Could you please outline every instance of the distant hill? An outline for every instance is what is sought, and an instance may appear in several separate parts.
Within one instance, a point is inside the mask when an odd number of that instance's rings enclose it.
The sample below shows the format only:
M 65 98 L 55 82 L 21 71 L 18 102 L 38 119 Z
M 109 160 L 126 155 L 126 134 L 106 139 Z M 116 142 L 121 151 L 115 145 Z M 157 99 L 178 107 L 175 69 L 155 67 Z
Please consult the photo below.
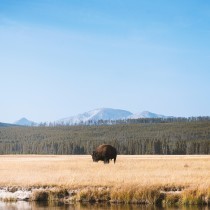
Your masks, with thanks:
M 15 122 L 14 123 L 14 124 L 22 126 L 34 126 L 38 124 L 25 118 L 21 118 L 21 119 Z
M 203 118 L 185 119 L 185 121 L 172 121 L 159 123 L 150 123 L 150 119 L 149 119 L 145 119 L 145 123 L 134 123 L 94 126 L 84 126 L 82 125 L 65 127 L 54 126 L 56 127 L 39 126 L 35 127 L 25 126 L 21 126 L 4 128 L 0 128 L 0 154 L 59 154 L 66 155 L 75 154 L 91 154 L 94 148 L 104 143 L 113 145 L 117 150 L 119 154 L 139 155 L 142 154 L 183 155 L 188 154 L 210 154 L 210 118 Z M 149 123 L 145 124 L 147 120 Z
M 5 123 L 0 122 L 0 127 L 9 127 L 18 126 L 14 124 Z
M 169 118 L 169 116 L 162 115 L 153 113 L 148 111 L 144 111 L 140 113 L 133 114 L 127 118 L 132 119 L 147 118 Z M 171 116 L 170 117 L 171 119 Z
M 148 111 L 146 111 L 139 113 L 134 114 L 129 111 L 125 110 L 108 108 L 100 108 L 98 109 L 92 110 L 84 113 L 73 116 L 55 121 L 55 124 L 65 125 L 69 125 L 78 124 L 82 122 L 85 123 L 92 122 L 96 122 L 100 120 L 109 120 L 111 121 L 128 119 L 149 118 L 168 118 L 167 116 L 153 113 Z
M 85 123 L 86 122 L 102 120 L 114 120 L 125 119 L 129 117 L 132 113 L 128 111 L 119 109 L 105 108 L 99 108 L 101 109 L 97 109 L 93 110 L 74 116 L 66 118 L 56 121 L 56 124 L 77 124 L 81 122 Z

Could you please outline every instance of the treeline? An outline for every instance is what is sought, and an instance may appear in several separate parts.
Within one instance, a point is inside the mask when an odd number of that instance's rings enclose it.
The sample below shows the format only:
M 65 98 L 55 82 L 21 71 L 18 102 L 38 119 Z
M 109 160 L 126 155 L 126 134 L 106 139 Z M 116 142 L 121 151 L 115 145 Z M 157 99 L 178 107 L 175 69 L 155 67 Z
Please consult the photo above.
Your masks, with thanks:
M 81 121 L 77 123 L 72 124 L 71 122 L 42 122 L 37 126 L 43 127 L 50 126 L 48 127 L 63 126 L 74 126 L 93 125 L 97 126 L 102 125 L 108 125 L 127 124 L 133 124 L 152 123 L 163 123 L 182 122 L 189 122 L 206 121 L 210 121 L 210 117 L 208 116 L 202 116 L 198 117 L 191 117 L 187 118 L 181 117 L 175 117 L 157 118 L 147 118 L 129 119 L 111 120 L 96 120 L 98 121 L 91 120 L 85 121 Z
M 94 148 L 101 144 L 106 143 L 111 144 L 117 148 L 119 154 L 210 154 L 210 120 L 191 120 L 175 122 L 137 123 L 133 123 L 110 125 L 92 125 L 68 126 L 36 127 L 0 127 L 0 154 L 91 154 Z
M 0 127 L 10 127 L 13 126 L 11 127 L 18 126 L 14 124 L 4 123 L 0 122 Z

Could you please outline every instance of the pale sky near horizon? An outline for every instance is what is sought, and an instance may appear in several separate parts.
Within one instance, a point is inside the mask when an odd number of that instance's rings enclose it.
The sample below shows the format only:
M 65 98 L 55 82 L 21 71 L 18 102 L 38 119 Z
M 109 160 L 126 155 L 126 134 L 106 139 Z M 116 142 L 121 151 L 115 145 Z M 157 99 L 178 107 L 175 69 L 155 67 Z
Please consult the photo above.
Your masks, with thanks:
M 158 114 L 187 117 L 194 116 L 210 116 L 210 1 L 185 0 L 71 0 L 0 0 L 0 87 L 1 93 L 0 122 L 7 122 L 11 123 L 23 117 L 37 122 L 46 121 L 53 121 L 102 107 L 123 109 L 135 113 L 147 110 Z

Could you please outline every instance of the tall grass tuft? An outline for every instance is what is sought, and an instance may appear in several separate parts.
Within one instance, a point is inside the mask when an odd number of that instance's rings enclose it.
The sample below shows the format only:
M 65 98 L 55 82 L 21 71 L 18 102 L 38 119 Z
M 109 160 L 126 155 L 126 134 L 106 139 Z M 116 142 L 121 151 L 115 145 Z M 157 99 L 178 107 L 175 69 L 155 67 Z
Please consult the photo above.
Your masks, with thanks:
M 210 186 L 206 191 L 206 202 L 209 206 L 210 202 Z
M 181 200 L 182 204 L 187 205 L 202 205 L 206 204 L 206 195 L 205 191 L 197 188 L 198 189 L 194 188 L 196 189 L 192 188 L 194 189 L 187 189 L 182 192 L 182 198 Z
M 166 193 L 164 198 L 163 202 L 162 202 L 164 206 L 177 206 L 181 204 L 181 197 L 182 199 L 181 193 Z
M 17 202 L 17 198 L 13 197 L 8 197 L 1 199 L 1 201 L 5 202 L 9 202 L 7 203 L 12 202 Z
M 66 189 L 60 188 L 53 188 L 49 190 L 48 193 L 49 193 L 48 202 L 52 202 L 59 201 L 63 200 L 67 195 L 68 197 L 68 193 Z
M 89 188 L 85 188 L 79 191 L 77 195 L 77 201 L 86 202 L 96 202 L 109 201 L 110 199 L 110 192 L 109 188 L 100 187 L 98 188 L 91 187 Z
M 63 200 L 67 195 L 68 197 L 68 193 L 66 189 L 58 188 L 53 188 L 51 189 L 37 189 L 32 192 L 31 199 L 33 201 L 43 201 L 54 202 Z
M 31 200 L 34 201 L 48 201 L 49 196 L 49 192 L 47 190 L 43 189 L 35 189 L 37 190 L 33 190 L 31 197 Z
M 118 203 L 127 203 L 146 204 L 156 204 L 160 202 L 161 202 L 161 196 L 160 189 L 157 187 L 138 186 L 124 186 L 122 187 L 113 189 L 111 193 L 111 202 Z

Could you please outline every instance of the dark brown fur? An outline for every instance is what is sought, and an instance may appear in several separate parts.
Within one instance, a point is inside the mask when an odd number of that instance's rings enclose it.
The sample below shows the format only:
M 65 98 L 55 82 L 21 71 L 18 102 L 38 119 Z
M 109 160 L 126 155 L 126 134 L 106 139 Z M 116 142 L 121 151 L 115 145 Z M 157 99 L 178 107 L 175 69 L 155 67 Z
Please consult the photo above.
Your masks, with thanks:
M 112 146 L 107 144 L 103 144 L 103 145 L 98 146 L 94 152 L 93 150 L 92 157 L 93 161 L 96 162 L 100 161 L 104 161 L 104 163 L 109 163 L 110 160 L 114 159 L 114 163 L 116 162 L 117 152 L 116 148 L 115 148 Z

